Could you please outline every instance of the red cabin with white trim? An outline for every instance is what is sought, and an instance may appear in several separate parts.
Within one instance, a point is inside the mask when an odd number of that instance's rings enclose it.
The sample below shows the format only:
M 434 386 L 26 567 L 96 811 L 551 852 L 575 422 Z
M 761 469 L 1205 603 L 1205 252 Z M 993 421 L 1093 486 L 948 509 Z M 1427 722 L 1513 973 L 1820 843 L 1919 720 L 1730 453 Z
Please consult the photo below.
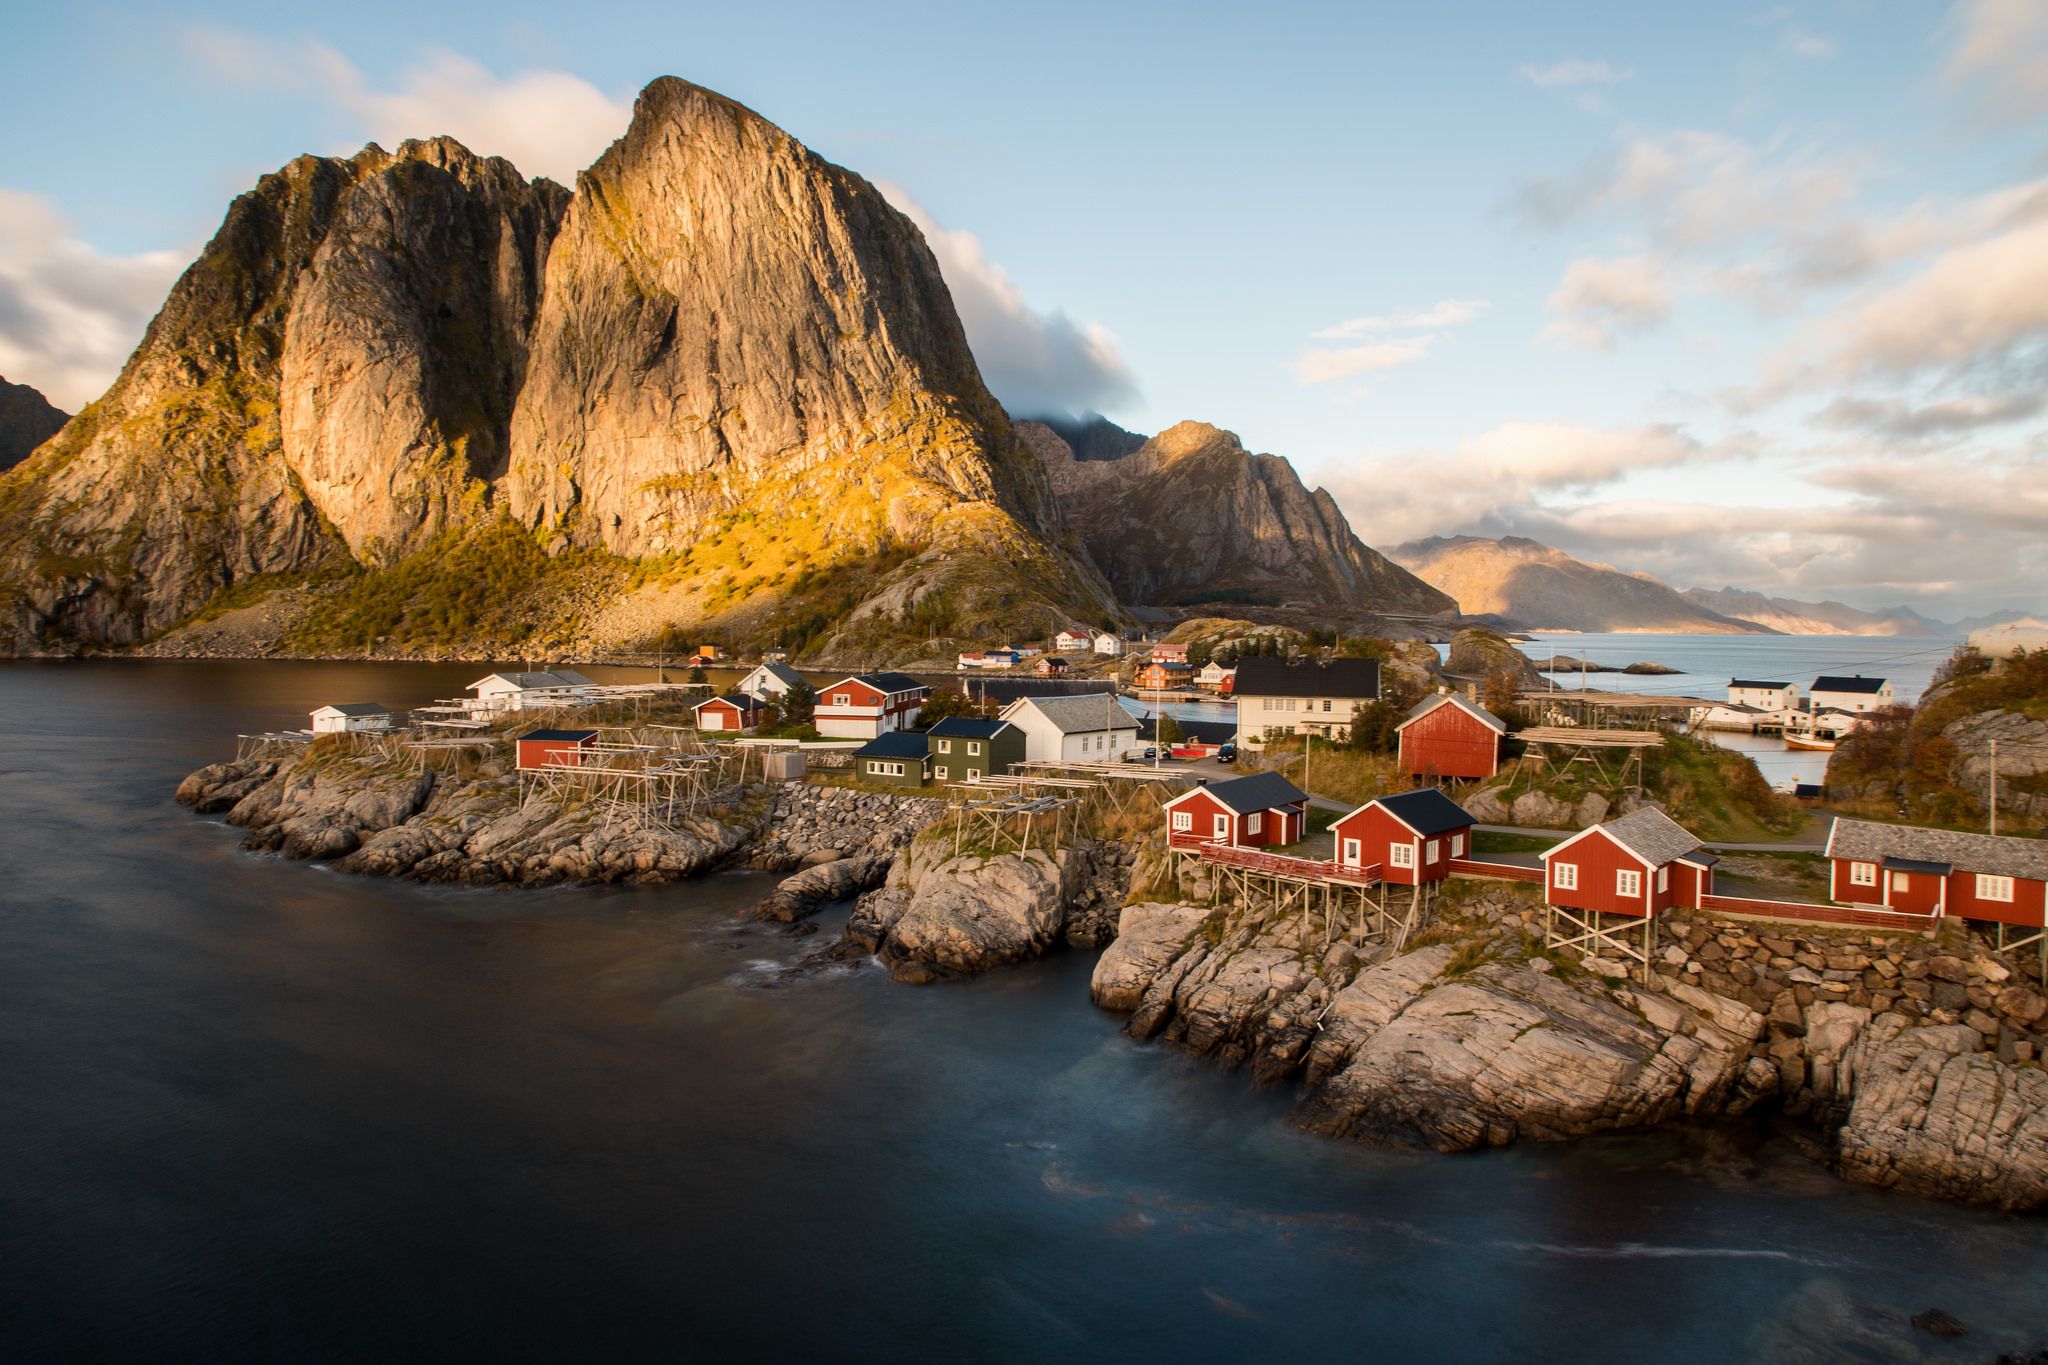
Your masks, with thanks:
M 1884 824 L 1878 822 L 1836 818 L 1825 850 L 1831 865 L 1831 897 L 1838 902 L 1881 907 L 1905 913 L 1952 916 L 2039 929 L 2048 923 L 2048 841 Z
M 914 728 L 931 688 L 914 677 L 897 671 L 849 676 L 819 691 L 813 711 L 813 724 L 826 737 L 872 739 L 889 732 Z
M 597 741 L 598 731 L 591 729 L 541 729 L 517 737 L 515 744 L 518 769 L 524 770 L 564 766 L 579 766 L 586 750 Z
M 1419 778 L 1469 780 L 1490 778 L 1498 772 L 1501 737 L 1507 732 L 1505 724 L 1485 709 L 1454 694 L 1430 696 L 1416 706 L 1398 728 L 1400 772 Z
M 1469 855 L 1473 816 L 1435 788 L 1425 788 L 1374 799 L 1332 824 L 1338 864 L 1353 870 L 1379 864 L 1381 880 L 1405 886 L 1441 881 L 1449 876 L 1451 860 Z
M 1673 908 L 1698 908 L 1703 897 L 1712 894 L 1713 856 L 1704 852 L 1699 841 L 1655 807 L 1646 807 L 1625 817 L 1581 831 L 1542 854 L 1548 904 L 1566 909 L 1648 917 Z
M 737 732 L 756 727 L 766 715 L 766 705 L 758 698 L 742 693 L 710 698 L 697 704 L 692 711 L 699 730 Z
M 1304 834 L 1308 796 L 1281 774 L 1267 772 L 1193 788 L 1165 803 L 1169 844 L 1186 847 L 1206 841 L 1256 847 L 1286 845 L 1298 841 Z

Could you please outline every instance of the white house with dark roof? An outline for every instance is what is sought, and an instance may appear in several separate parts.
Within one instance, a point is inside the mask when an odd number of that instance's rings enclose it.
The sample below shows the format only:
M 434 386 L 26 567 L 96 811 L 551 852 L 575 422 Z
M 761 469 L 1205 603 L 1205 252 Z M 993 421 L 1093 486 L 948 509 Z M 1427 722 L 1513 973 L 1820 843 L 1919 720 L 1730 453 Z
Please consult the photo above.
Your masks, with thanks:
M 1025 734 L 1025 758 L 1029 761 L 1072 761 L 1105 762 L 1118 761 L 1135 742 L 1140 728 L 1138 719 L 1122 705 L 1114 693 L 1107 692 L 1064 696 L 1022 696 L 1003 709 L 999 716 Z
M 584 697 L 595 695 L 598 684 L 573 669 L 558 668 L 553 670 L 492 673 L 466 686 L 465 690 L 475 694 L 475 709 L 489 711 L 514 711 L 565 705 Z
M 1809 695 L 1809 707 L 1815 714 L 1831 709 L 1853 714 L 1869 713 L 1895 705 L 1894 688 L 1888 679 L 1854 676 L 1824 675 L 1816 679 Z
M 1355 710 L 1378 700 L 1380 693 L 1379 664 L 1371 659 L 1334 659 L 1324 663 L 1288 660 L 1272 657 L 1241 658 L 1232 689 L 1241 741 L 1311 734 L 1328 739 L 1348 738 Z
M 1727 700 L 1731 706 L 1752 708 L 1764 712 L 1787 711 L 1798 708 L 1799 696 L 1797 686 L 1790 682 L 1752 679 L 1730 678 Z
M 804 682 L 801 673 L 783 662 L 769 661 L 762 663 L 739 680 L 732 690 L 765 702 L 786 694 L 791 688 Z
M 359 733 L 388 731 L 391 725 L 392 715 L 388 709 L 377 703 L 344 703 L 327 705 L 310 712 L 311 728 L 315 734 L 328 733 Z

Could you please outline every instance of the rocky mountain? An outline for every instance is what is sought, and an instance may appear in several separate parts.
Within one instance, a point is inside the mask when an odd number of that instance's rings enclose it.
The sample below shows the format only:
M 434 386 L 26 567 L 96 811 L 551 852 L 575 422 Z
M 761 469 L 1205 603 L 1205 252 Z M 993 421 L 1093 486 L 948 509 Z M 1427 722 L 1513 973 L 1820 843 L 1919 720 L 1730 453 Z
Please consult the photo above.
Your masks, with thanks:
M 30 386 L 12 383 L 0 376 L 0 470 L 11 468 L 60 429 L 70 416 L 49 403 L 42 393 Z
M 1091 456 L 1082 459 L 1061 432 L 1042 422 L 1019 422 L 1018 430 L 1042 461 L 1061 504 L 1095 562 L 1125 601 L 1180 608 L 1206 604 L 1277 607 L 1296 605 L 1328 616 L 1385 613 L 1433 614 L 1456 611 L 1455 602 L 1358 540 L 1328 491 L 1306 489 L 1286 459 L 1248 452 L 1234 434 L 1204 423 L 1185 421 L 1132 448 L 1098 417 L 1081 431 Z
M 642 91 L 629 129 L 568 191 L 441 137 L 346 158 L 301 157 L 236 200 L 219 232 L 178 283 L 114 386 L 0 485 L 0 650 L 136 642 L 282 589 L 290 602 L 272 646 L 328 652 L 617 646 L 672 630 L 802 640 L 823 654 L 872 653 L 1049 610 L 1092 621 L 1114 615 L 1114 599 L 1065 523 L 1046 476 L 982 383 L 937 264 L 916 228 L 861 177 L 827 162 L 744 106 L 672 77 Z
M 1950 626 L 1903 607 L 1880 611 L 1864 611 L 1833 600 L 1816 603 L 1771 597 L 1755 591 L 1726 587 L 1718 590 L 1688 589 L 1681 595 L 1692 604 L 1721 615 L 1742 618 L 1785 634 L 1924 637 L 1950 633 Z
M 1580 561 L 1527 538 L 1432 537 L 1393 548 L 1392 558 L 1456 600 L 1466 614 L 1495 616 L 1524 629 L 1744 634 L 1770 634 L 1771 629 L 1701 607 L 1653 577 Z

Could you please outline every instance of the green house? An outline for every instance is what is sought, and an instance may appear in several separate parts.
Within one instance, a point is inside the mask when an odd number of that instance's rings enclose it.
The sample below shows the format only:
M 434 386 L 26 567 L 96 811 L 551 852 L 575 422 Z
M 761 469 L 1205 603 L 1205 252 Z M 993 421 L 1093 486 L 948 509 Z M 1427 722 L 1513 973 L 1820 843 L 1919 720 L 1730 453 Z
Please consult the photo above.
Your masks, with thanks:
M 929 731 L 932 779 L 938 783 L 968 782 L 982 776 L 1005 775 L 1026 758 L 1026 735 L 1022 729 L 1003 720 L 955 717 L 938 721 Z
M 856 775 L 863 781 L 885 784 L 921 787 L 927 782 L 929 763 L 927 736 L 923 733 L 904 731 L 890 731 L 868 742 L 853 752 Z

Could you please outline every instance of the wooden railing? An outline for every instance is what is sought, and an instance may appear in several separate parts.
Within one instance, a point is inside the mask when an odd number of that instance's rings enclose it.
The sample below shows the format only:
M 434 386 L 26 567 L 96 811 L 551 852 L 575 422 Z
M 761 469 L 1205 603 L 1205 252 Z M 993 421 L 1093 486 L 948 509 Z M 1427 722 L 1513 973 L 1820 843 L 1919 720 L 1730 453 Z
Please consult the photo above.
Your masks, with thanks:
M 1233 845 L 1191 832 L 1169 832 L 1169 847 L 1195 852 L 1204 860 L 1298 880 L 1338 882 L 1370 886 L 1381 880 L 1383 870 L 1380 864 L 1351 867 L 1332 860 L 1309 859 L 1267 851 L 1259 848 Z
M 1710 894 L 1701 899 L 1701 911 L 1864 927 L 1923 931 L 1932 927 L 1937 917 L 1896 911 L 1770 900 Z
M 1451 874 L 1516 882 L 1541 883 L 1545 882 L 1544 868 L 1504 863 L 1473 857 L 1451 859 L 1450 867 Z

